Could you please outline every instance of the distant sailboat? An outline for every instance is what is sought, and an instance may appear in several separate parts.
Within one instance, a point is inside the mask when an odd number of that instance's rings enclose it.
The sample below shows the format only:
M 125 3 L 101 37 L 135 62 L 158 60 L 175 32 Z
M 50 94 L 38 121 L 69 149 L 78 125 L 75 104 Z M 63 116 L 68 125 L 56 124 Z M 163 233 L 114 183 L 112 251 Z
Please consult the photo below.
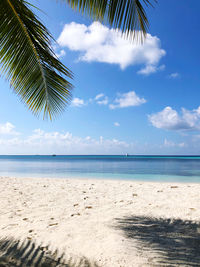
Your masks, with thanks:
M 55 155 L 57 154 L 52 154 L 53 157 L 57 156 Z
M 130 156 L 128 155 L 130 154 L 126 153 L 126 157 Z

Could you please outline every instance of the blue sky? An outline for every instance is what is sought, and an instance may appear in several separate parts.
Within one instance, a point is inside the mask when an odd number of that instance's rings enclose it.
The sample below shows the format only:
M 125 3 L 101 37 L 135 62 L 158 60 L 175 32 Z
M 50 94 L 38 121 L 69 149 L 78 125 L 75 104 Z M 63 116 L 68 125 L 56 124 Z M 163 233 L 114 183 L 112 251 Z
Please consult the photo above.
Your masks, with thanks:
M 54 48 L 61 61 L 73 71 L 74 75 L 73 85 L 74 85 L 72 104 L 53 122 L 43 121 L 42 116 L 36 119 L 9 87 L 9 83 L 1 77 L 0 82 L 0 154 L 126 154 L 200 154 L 200 89 L 200 67 L 198 12 L 200 5 L 199 0 L 187 1 L 160 0 L 154 7 L 147 9 L 150 26 L 146 40 L 143 45 L 132 43 L 122 38 L 120 34 L 109 28 L 80 15 L 65 5 L 52 0 L 32 0 L 31 2 L 45 12 L 36 11 L 39 16 L 57 41 Z

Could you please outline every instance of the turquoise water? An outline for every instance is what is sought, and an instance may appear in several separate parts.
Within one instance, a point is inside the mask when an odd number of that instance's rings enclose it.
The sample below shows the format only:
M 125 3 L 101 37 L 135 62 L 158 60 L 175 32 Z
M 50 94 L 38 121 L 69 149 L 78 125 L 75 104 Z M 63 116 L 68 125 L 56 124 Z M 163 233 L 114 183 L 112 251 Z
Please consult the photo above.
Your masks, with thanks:
M 122 156 L 117 155 L 113 156 L 0 156 L 0 176 L 28 177 L 71 178 L 79 177 L 85 178 L 108 179 L 136 180 L 147 181 L 182 182 L 200 182 L 200 156 Z

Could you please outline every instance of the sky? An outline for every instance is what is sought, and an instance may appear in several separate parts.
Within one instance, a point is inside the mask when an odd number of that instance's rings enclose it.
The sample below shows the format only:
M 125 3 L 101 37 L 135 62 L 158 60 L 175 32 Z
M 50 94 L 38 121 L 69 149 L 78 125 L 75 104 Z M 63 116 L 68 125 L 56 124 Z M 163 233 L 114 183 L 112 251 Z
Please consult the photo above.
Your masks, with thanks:
M 42 116 L 36 118 L 19 99 L 10 87 L 9 82 L 0 76 L 0 154 L 127 154 L 145 154 L 196 155 L 200 154 L 200 53 L 199 18 L 200 0 L 187 1 L 159 0 L 154 6 L 146 9 L 150 25 L 146 39 L 143 44 L 131 42 L 108 26 L 92 20 L 74 11 L 65 4 L 55 0 L 31 0 L 30 2 L 41 10 L 34 10 L 51 33 L 56 41 L 53 46 L 58 57 L 74 73 L 72 99 L 71 103 L 62 114 L 53 121 L 44 121 Z

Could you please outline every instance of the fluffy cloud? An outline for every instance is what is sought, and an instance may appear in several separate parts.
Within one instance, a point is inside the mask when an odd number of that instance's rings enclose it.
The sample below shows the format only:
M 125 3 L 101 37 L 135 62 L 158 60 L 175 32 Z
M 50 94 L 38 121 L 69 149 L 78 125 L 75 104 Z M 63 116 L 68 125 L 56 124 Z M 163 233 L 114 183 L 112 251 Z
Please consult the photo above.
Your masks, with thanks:
M 105 139 L 101 136 L 95 139 L 89 136 L 81 137 L 75 136 L 68 132 L 46 132 L 40 129 L 35 129 L 32 134 L 24 138 L 18 137 L 7 139 L 0 138 L 0 154 L 37 154 L 93 154 L 120 154 L 130 148 L 134 147 L 134 143 L 127 143 L 124 141 L 113 138 L 109 139 Z
M 103 93 L 99 94 L 95 97 L 94 101 L 95 100 L 97 104 L 102 105 L 107 105 L 108 103 L 108 97 L 103 94 Z
M 97 104 L 102 105 L 107 105 L 108 103 L 108 97 L 105 97 L 104 99 L 97 101 Z
M 66 53 L 62 48 L 60 51 L 56 53 L 56 56 L 59 58 L 61 58 L 65 56 L 66 54 Z
M 11 135 L 18 135 L 19 133 L 14 130 L 15 128 L 15 126 L 9 122 L 4 123 L 6 124 L 0 124 L 0 134 Z
M 181 148 L 186 146 L 187 145 L 183 142 L 179 143 L 176 143 L 172 141 L 168 140 L 167 140 L 165 137 L 163 146 L 166 147 L 170 147 L 168 148 L 175 147 L 180 147 Z
M 169 76 L 169 78 L 170 78 L 174 79 L 179 77 L 181 75 L 177 72 L 173 73 L 172 72 Z
M 161 71 L 165 69 L 165 65 L 158 66 L 152 65 L 147 65 L 136 73 L 144 75 L 150 75 L 148 74 L 154 73 L 158 71 Z
M 124 154 L 128 152 L 130 154 L 167 154 L 170 150 L 170 154 L 199 154 L 200 148 L 199 142 L 200 138 L 200 135 L 190 135 L 189 133 L 185 136 L 183 136 L 181 142 L 176 142 L 169 140 L 166 137 L 162 144 L 156 143 L 148 143 L 128 142 L 114 138 L 105 139 L 104 137 L 100 136 L 97 138 L 93 138 L 89 136 L 82 137 L 76 136 L 69 132 L 64 132 L 52 131 L 47 132 L 40 129 L 36 129 L 27 136 L 19 135 L 18 136 L 4 135 L 0 136 L 0 154 L 63 154 L 75 154 L 73 155 L 82 154 Z
M 165 129 L 170 130 L 184 130 L 199 131 L 200 129 L 200 107 L 191 111 L 183 108 L 182 107 L 181 114 L 178 114 L 178 112 L 170 107 L 166 107 L 161 111 L 157 113 L 149 115 L 148 117 L 153 126 L 157 128 Z
M 75 107 L 81 107 L 85 105 L 86 105 L 86 104 L 83 99 L 78 98 L 74 98 L 71 102 L 71 105 Z
M 118 94 L 118 97 L 114 100 L 114 104 L 111 104 L 109 105 L 110 109 L 123 108 L 133 106 L 138 106 L 146 102 L 147 101 L 143 98 L 138 97 L 134 91 L 130 91 L 130 92 L 122 94 Z
M 97 95 L 96 94 L 95 100 L 99 100 L 101 98 L 105 96 L 103 95 L 105 94 L 101 93 Z
M 116 123 L 115 121 L 114 126 L 119 127 L 120 125 L 117 121 Z
M 144 103 L 146 103 L 146 100 L 145 99 L 138 96 L 134 91 L 132 91 L 122 94 L 118 93 L 116 99 L 115 97 L 114 101 L 110 101 L 106 95 L 102 93 L 97 94 L 94 98 L 90 98 L 89 100 L 85 100 L 78 98 L 74 98 L 72 101 L 71 105 L 77 107 L 82 107 L 82 106 L 94 103 L 100 105 L 108 105 L 110 109 L 123 108 L 129 107 L 132 106 L 138 106 Z
M 161 59 L 166 53 L 160 46 L 160 40 L 155 36 L 148 34 L 143 44 L 136 41 L 131 42 L 124 37 L 120 31 L 116 31 L 105 26 L 104 26 L 98 22 L 94 22 L 89 26 L 82 24 L 78 24 L 74 22 L 65 25 L 57 41 L 61 47 L 67 47 L 71 50 L 80 52 L 79 60 L 89 62 L 102 62 L 111 64 L 115 64 L 119 65 L 121 69 L 125 69 L 127 67 L 131 65 L 142 65 L 148 66 L 145 68 L 154 69 L 150 71 L 152 72 L 158 71 L 156 67 Z

